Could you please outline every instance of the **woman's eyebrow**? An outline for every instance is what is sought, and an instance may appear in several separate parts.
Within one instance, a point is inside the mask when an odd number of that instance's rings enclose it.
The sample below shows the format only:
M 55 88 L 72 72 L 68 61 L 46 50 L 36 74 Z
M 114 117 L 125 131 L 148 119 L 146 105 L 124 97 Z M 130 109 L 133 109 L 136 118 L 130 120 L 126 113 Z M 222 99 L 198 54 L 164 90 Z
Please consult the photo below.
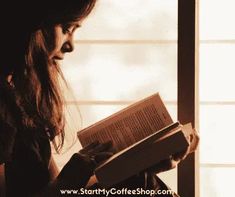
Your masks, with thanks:
M 81 21 L 75 21 L 67 23 L 71 26 L 73 26 L 77 28 L 81 27 Z
M 77 22 L 73 22 L 75 23 L 70 23 L 70 25 L 73 29 L 73 31 L 81 27 L 81 24 Z

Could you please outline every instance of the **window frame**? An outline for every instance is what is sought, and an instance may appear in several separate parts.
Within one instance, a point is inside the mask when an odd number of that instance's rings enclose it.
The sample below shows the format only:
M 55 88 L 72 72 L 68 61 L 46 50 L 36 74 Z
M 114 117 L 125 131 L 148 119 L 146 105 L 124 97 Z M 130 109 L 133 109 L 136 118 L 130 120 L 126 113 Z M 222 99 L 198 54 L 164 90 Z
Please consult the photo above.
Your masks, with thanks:
M 178 93 L 177 97 L 178 111 L 178 119 L 182 124 L 186 123 L 191 122 L 193 126 L 198 130 L 198 111 L 199 107 L 198 84 L 198 62 L 199 57 L 198 54 L 199 44 L 198 21 L 198 8 L 199 0 L 178 0 L 178 66 Z M 177 186 L 178 184 L 178 192 L 181 197 L 199 197 L 199 153 L 197 150 L 195 153 L 191 153 L 184 161 L 179 164 L 177 170 L 178 174 L 177 178 L 178 178 Z

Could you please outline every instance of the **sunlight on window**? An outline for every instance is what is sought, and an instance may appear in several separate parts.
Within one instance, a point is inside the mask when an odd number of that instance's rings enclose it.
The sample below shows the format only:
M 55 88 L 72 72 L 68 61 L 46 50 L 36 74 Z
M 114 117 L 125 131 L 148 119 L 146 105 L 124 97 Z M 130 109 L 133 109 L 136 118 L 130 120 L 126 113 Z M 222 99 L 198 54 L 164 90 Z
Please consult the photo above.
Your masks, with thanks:
M 177 0 L 132 0 L 128 1 L 124 0 L 99 0 L 95 10 L 90 17 L 86 19 L 82 25 L 82 27 L 77 33 L 75 37 L 80 40 L 124 40 L 128 39 L 135 40 L 146 40 L 161 39 L 177 40 Z
M 235 169 L 233 168 L 228 168 L 224 167 L 226 168 L 201 168 L 201 197 L 221 197 L 234 196 L 234 185 Z
M 200 146 L 201 150 L 200 153 L 201 163 L 224 163 L 222 164 L 229 163 L 235 163 L 235 153 L 234 155 L 235 145 L 234 141 L 235 137 L 235 133 L 232 125 L 233 125 L 235 114 L 235 105 L 220 105 L 213 104 L 209 105 L 202 105 L 200 109 L 200 123 L 201 139 Z
M 235 27 L 234 22 L 235 14 L 234 9 L 235 5 L 235 1 L 231 0 L 219 1 L 221 0 L 204 0 L 199 2 L 200 20 L 200 36 L 201 40 L 200 53 L 200 118 L 200 134 L 201 138 L 200 155 L 201 164 L 200 177 L 201 197 L 217 197 L 232 196 L 234 195 L 233 186 L 233 182 L 235 175 L 235 161 L 234 152 L 235 148 L 234 143 L 235 136 L 233 122 L 234 124 L 235 110 L 235 95 L 234 86 L 235 80 L 234 76 L 235 72 L 234 62 L 235 48 L 234 42 L 235 36 Z
M 209 39 L 213 40 L 234 39 L 235 31 L 234 19 L 234 15 L 235 1 L 233 0 L 200 0 L 199 3 L 200 8 L 199 9 L 200 15 L 199 13 L 200 21 L 200 39 L 205 40 Z
M 80 100 L 136 100 L 152 94 L 159 91 L 164 100 L 176 100 L 177 89 L 176 86 L 177 53 L 176 44 L 146 45 L 141 44 L 129 45 L 98 45 L 93 44 L 85 47 L 82 45 L 77 47 L 73 54 L 70 54 L 64 64 L 65 77 L 68 78 L 72 88 L 75 93 L 76 97 Z M 84 57 L 78 54 L 89 53 Z
M 235 91 L 231 91 L 234 89 L 235 79 L 234 75 L 235 71 L 235 58 L 234 60 L 235 45 L 231 43 L 224 44 L 215 43 L 211 44 L 201 44 L 200 51 L 200 65 L 201 63 L 200 72 L 200 89 L 201 93 L 200 95 L 202 101 L 235 101 Z

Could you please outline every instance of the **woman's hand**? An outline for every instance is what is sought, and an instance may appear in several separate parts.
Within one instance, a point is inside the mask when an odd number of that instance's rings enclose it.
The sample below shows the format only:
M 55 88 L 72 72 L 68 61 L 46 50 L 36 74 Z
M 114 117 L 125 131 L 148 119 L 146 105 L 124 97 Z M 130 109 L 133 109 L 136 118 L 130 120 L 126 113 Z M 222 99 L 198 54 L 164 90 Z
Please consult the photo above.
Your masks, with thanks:
M 188 136 L 188 140 L 190 144 L 186 149 L 173 155 L 170 155 L 168 159 L 163 160 L 156 165 L 148 169 L 147 171 L 151 173 L 158 173 L 170 170 L 174 168 L 191 153 L 195 151 L 198 146 L 199 140 L 199 136 L 196 130 L 195 129 L 192 135 Z
M 194 128 L 194 132 L 188 137 L 190 142 L 190 148 L 189 153 L 190 153 L 194 152 L 197 148 L 199 143 L 200 138 L 198 133 Z
M 114 150 L 112 146 L 112 142 L 110 141 L 109 141 L 105 143 L 99 143 L 98 141 L 90 144 L 79 151 L 79 153 L 81 156 L 89 158 L 93 163 L 95 166 L 96 167 L 101 163 L 106 160 L 114 154 Z
M 60 185 L 66 186 L 69 188 L 73 187 L 71 188 L 85 187 L 88 181 L 93 174 L 94 173 L 94 169 L 102 162 L 109 158 L 109 157 L 113 155 L 112 148 L 112 144 L 111 142 L 103 143 L 103 144 L 96 142 L 94 142 L 84 148 L 77 153 L 74 154 L 61 171 L 57 178 L 62 184 Z
M 146 170 L 151 173 L 157 173 L 155 174 L 170 170 L 176 167 L 182 160 L 186 158 L 189 153 L 190 148 L 188 146 L 188 148 L 180 152 L 173 155 L 170 155 L 168 159 L 163 160 L 157 164 L 152 167 L 150 167 L 150 168 Z

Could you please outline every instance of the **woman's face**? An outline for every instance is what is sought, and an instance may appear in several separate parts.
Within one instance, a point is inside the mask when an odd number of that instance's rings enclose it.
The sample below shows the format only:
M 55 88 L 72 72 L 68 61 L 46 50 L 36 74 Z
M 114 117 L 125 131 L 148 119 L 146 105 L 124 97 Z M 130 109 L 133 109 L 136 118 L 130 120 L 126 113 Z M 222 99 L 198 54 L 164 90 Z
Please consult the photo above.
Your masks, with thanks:
M 54 30 L 54 41 L 53 46 L 52 46 L 50 51 L 49 52 L 49 59 L 54 60 L 52 61 L 63 60 L 65 53 L 68 53 L 73 51 L 74 49 L 74 42 L 73 38 L 75 30 L 79 27 L 80 27 L 80 24 L 78 22 L 74 22 L 66 25 L 62 25 L 60 24 L 55 26 L 53 32 Z

